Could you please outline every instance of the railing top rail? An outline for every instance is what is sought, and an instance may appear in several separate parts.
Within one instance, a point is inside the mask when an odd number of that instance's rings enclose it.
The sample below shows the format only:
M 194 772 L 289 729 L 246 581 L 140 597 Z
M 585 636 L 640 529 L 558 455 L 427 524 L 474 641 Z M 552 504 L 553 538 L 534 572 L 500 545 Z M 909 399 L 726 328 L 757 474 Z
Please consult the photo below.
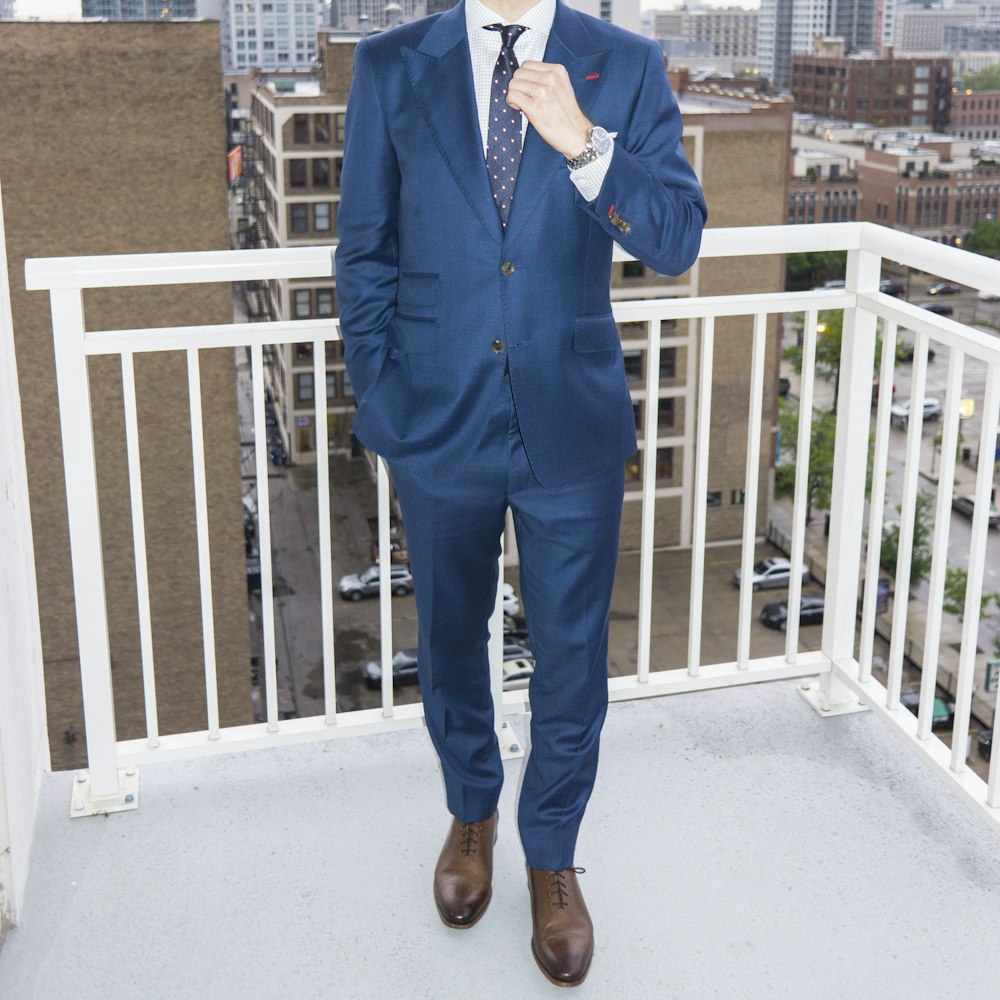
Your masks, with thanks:
M 26 260 L 26 287 L 33 290 L 241 281 L 258 279 L 332 276 L 331 245 L 266 249 L 39 258 Z M 872 223 L 853 222 L 707 229 L 702 236 L 701 259 L 834 250 L 866 250 L 882 257 L 974 287 L 1000 293 L 1000 262 Z M 616 246 L 614 260 L 621 261 L 634 259 Z
M 83 257 L 32 258 L 25 261 L 26 287 L 30 290 L 133 286 L 263 280 L 271 278 L 298 278 L 332 276 L 332 245 L 265 249 L 225 250 L 140 254 L 117 254 Z

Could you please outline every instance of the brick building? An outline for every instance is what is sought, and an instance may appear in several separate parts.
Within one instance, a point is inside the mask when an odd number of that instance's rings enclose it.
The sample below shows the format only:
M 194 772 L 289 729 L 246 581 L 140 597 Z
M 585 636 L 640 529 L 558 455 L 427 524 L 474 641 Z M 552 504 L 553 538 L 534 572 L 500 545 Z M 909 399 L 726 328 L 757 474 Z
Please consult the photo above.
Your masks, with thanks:
M 957 137 L 976 140 L 993 139 L 1000 139 L 1000 91 L 953 91 L 951 99 L 951 119 L 948 132 Z
M 866 121 L 878 127 L 929 128 L 942 132 L 949 123 L 951 96 L 951 64 L 949 59 L 929 57 L 898 58 L 891 53 L 879 57 L 845 56 L 842 47 L 825 41 L 814 46 L 824 54 L 796 55 L 792 58 L 791 90 L 796 111 L 850 121 Z
M 14 326 L 37 572 L 52 760 L 55 767 L 79 767 L 85 763 L 76 629 L 48 294 L 25 291 L 23 261 L 32 257 L 229 249 L 226 209 L 225 120 L 219 58 L 219 26 L 213 22 L 3 22 L 0 26 L 4 92 L 0 107 L 0 158 Z M 160 730 L 164 733 L 204 729 L 206 723 L 202 636 L 186 367 L 183 352 L 137 354 L 135 372 Z M 223 726 L 252 721 L 246 584 L 234 356 L 230 349 L 200 352 L 220 711 Z M 89 363 L 118 735 L 122 740 L 145 736 L 130 500 L 125 450 L 121 365 L 115 357 L 93 357 Z M 232 297 L 229 285 L 193 285 L 179 295 L 170 286 L 91 290 L 83 295 L 90 330 L 232 322 Z

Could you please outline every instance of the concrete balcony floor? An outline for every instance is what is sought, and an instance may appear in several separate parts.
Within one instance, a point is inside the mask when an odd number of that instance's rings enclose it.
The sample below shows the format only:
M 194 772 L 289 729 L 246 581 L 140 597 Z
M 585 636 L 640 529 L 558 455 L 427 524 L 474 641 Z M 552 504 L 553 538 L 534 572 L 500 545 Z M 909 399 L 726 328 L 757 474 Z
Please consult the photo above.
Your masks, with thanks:
M 592 972 L 578 996 L 746 1000 L 752 998 L 899 1000 L 995 995 L 1000 976 L 1000 840 L 869 712 L 821 720 L 798 695 L 792 681 L 613 705 L 609 711 L 598 782 L 576 858 L 599 938 Z M 70 773 L 46 779 L 23 921 L 0 954 L 0 995 L 7 1000 L 242 998 L 526 998 L 555 996 L 529 954 L 530 919 L 523 863 L 513 820 L 520 761 L 507 762 L 493 903 L 486 917 L 469 933 L 450 932 L 439 921 L 430 896 L 431 873 L 447 822 L 435 760 L 424 731 L 411 731 L 149 766 L 143 770 L 140 810 L 102 819 L 68 820 Z

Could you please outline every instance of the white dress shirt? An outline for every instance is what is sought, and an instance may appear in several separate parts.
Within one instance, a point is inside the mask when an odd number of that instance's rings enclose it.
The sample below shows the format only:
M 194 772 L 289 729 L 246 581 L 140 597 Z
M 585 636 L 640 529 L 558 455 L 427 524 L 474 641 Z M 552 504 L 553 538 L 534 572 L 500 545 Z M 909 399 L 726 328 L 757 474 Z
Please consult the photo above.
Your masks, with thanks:
M 466 0 L 465 10 L 473 79 L 485 159 L 493 73 L 502 45 L 501 32 L 485 30 L 486 24 L 509 23 L 480 0 Z M 516 21 L 528 29 L 516 41 L 514 49 L 519 65 L 528 60 L 542 61 L 556 10 L 556 0 L 541 0 Z M 570 178 L 586 201 L 592 201 L 598 196 L 613 154 L 613 148 L 590 163 L 570 172 Z M 522 148 L 529 120 L 522 114 Z

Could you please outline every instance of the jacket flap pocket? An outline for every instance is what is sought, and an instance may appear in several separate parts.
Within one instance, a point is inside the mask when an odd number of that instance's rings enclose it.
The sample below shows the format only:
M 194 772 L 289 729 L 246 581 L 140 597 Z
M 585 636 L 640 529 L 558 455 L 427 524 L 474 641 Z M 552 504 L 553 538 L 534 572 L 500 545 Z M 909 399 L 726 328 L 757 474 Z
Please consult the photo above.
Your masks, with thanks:
M 389 345 L 405 354 L 434 353 L 437 349 L 438 341 L 436 320 L 429 317 L 408 316 L 397 312 L 393 319 L 389 331 Z
M 620 345 L 620 339 L 612 313 L 602 315 L 577 317 L 575 321 L 574 348 L 577 352 L 593 352 L 617 350 Z
M 437 306 L 440 295 L 440 280 L 437 274 L 427 273 L 401 272 L 398 279 L 397 296 L 397 304 L 404 311 L 417 309 L 421 311 L 431 309 Z

